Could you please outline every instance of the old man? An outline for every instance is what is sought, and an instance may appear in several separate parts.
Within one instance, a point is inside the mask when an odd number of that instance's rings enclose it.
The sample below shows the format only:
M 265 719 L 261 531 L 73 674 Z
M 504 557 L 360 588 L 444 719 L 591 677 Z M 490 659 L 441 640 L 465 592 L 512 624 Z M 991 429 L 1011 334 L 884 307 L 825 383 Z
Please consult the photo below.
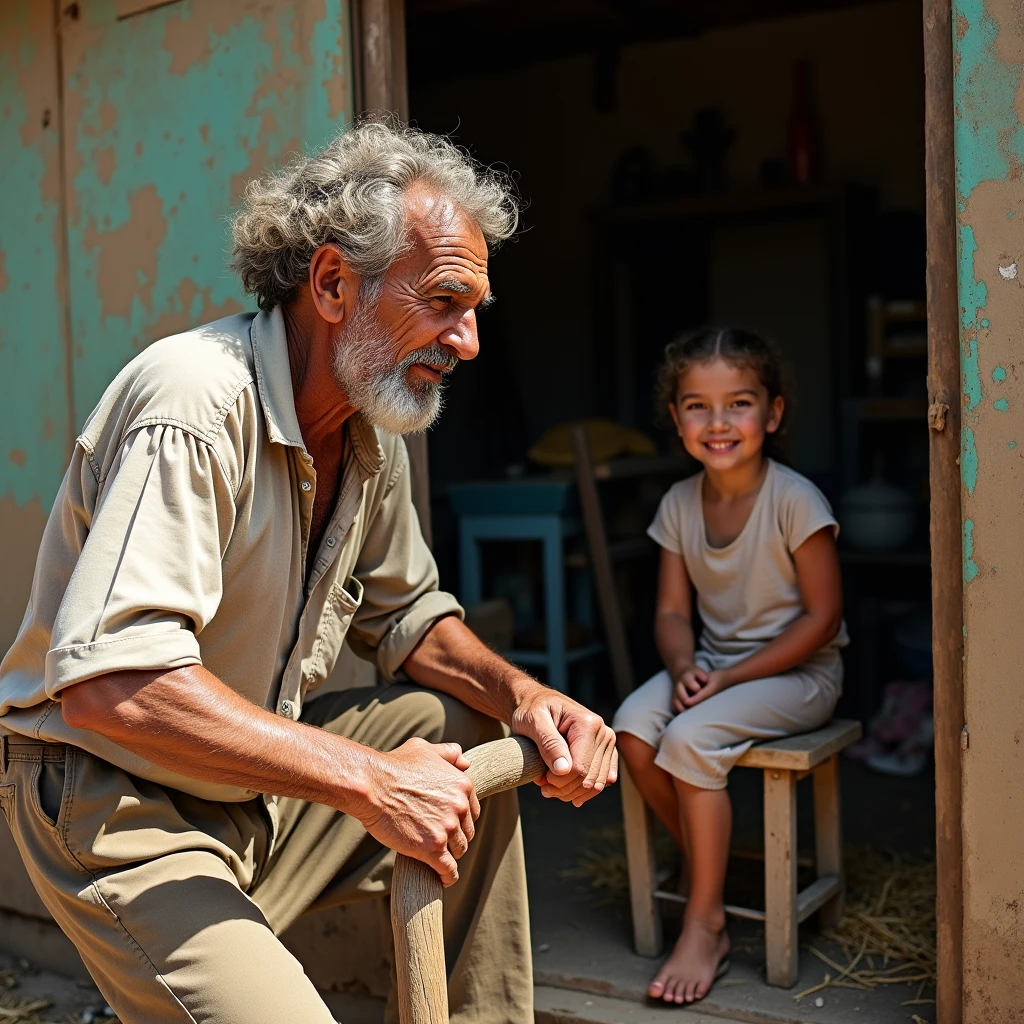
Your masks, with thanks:
M 45 530 L 25 620 L 0 669 L 0 800 L 37 893 L 79 951 L 104 996 L 125 1024 L 329 1024 L 332 1016 L 278 936 L 303 911 L 387 891 L 395 850 L 429 863 L 446 884 L 445 921 L 453 1021 L 532 1022 L 532 982 L 523 854 L 515 793 L 477 802 L 461 750 L 511 730 L 535 739 L 548 765 L 542 792 L 579 805 L 616 779 L 614 736 L 600 718 L 492 654 L 464 625 L 459 604 L 442 590 L 411 501 L 409 465 L 401 434 L 425 429 L 439 412 L 443 377 L 478 351 L 476 311 L 489 302 L 488 247 L 512 235 L 516 202 L 500 176 L 481 169 L 446 140 L 396 126 L 367 122 L 339 136 L 326 149 L 250 186 L 234 225 L 232 265 L 261 312 L 233 316 L 151 345 L 116 377 L 85 424 Z M 328 677 L 345 641 L 393 685 L 305 698 Z

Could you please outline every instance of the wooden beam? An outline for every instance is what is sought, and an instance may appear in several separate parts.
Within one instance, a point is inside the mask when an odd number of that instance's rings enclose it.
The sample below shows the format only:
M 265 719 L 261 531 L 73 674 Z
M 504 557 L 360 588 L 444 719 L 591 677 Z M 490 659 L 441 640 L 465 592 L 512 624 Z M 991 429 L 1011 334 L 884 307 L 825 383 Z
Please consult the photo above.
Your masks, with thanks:
M 961 735 L 964 725 L 963 670 L 963 619 L 960 451 L 961 374 L 959 340 L 954 158 L 954 124 L 952 18 L 950 0 L 923 0 L 923 22 L 925 79 L 925 166 L 926 174 L 928 382 L 930 454 L 930 508 L 936 788 L 937 924 L 937 1024 L 958 1024 L 962 1017 L 963 984 L 962 967 L 963 911 L 961 782 Z
M 574 427 L 571 433 L 578 493 L 583 517 L 593 581 L 604 626 L 605 640 L 608 647 L 616 695 L 621 702 L 635 689 L 625 630 L 619 605 L 607 540 L 586 430 L 582 427 Z
M 406 55 L 405 0 L 352 0 L 352 26 L 357 110 L 362 114 L 397 116 L 403 122 L 408 120 L 408 101 Z M 428 446 L 426 433 L 406 435 L 405 440 L 410 459 L 412 498 L 427 545 L 432 545 Z
M 355 56 L 357 108 L 363 113 L 393 113 L 404 121 L 408 119 L 408 107 L 404 0 L 353 0 L 352 16 Z

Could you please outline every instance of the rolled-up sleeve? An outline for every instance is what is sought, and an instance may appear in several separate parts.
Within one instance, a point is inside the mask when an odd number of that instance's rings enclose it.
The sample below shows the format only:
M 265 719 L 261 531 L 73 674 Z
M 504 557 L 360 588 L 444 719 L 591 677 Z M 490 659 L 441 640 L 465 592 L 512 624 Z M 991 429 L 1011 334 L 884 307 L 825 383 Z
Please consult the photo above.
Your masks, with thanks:
M 454 596 L 438 589 L 438 573 L 435 561 L 422 535 L 418 516 L 412 502 L 408 457 L 404 443 L 398 438 L 395 449 L 395 463 L 389 476 L 387 490 L 366 532 L 354 574 L 362 585 L 362 601 L 352 621 L 347 640 L 354 654 L 374 662 L 385 679 L 394 682 L 402 665 L 423 637 L 439 618 L 453 614 L 464 617 L 463 610 Z
M 175 668 L 202 663 L 198 635 L 215 614 L 222 596 L 222 558 L 234 525 L 233 488 L 215 452 L 205 441 L 174 425 L 159 423 L 137 429 L 126 438 L 105 478 L 99 481 L 97 502 L 84 542 L 56 617 L 46 661 L 46 693 L 52 698 L 69 685 L 113 671 Z

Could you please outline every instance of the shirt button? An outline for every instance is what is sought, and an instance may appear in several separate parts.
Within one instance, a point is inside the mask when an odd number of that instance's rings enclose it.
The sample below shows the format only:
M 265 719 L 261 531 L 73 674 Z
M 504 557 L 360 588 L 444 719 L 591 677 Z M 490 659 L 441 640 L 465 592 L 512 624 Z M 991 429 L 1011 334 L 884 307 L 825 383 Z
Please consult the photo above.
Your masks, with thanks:
M 329 536 L 326 540 L 327 546 L 332 548 L 335 546 L 336 542 L 335 538 Z
M 310 491 L 312 486 L 310 482 L 305 480 L 301 482 L 301 489 L 306 492 Z
M 285 700 L 281 700 L 279 707 L 279 711 L 282 716 L 290 718 L 292 717 L 293 707 L 292 702 Z

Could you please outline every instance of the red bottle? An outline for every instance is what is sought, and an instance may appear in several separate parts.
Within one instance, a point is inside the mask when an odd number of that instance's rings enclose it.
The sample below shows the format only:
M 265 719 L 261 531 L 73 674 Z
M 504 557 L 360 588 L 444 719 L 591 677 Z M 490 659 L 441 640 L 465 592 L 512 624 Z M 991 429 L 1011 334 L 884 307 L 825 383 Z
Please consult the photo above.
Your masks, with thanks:
M 798 61 L 794 68 L 794 98 L 789 128 L 789 156 L 791 181 L 799 185 L 808 185 L 818 180 L 820 168 L 817 123 L 811 97 L 810 82 L 810 64 L 806 61 Z

